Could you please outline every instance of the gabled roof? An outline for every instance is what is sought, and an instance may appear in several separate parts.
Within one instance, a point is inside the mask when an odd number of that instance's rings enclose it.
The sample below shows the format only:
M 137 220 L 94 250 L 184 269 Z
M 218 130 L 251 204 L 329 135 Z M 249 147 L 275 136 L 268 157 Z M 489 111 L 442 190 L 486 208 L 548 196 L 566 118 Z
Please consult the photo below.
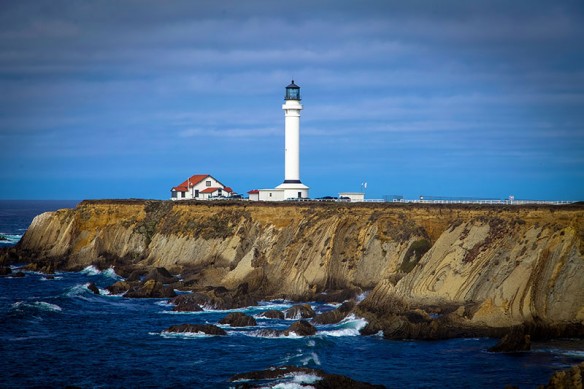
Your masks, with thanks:
M 205 174 L 200 174 L 198 175 L 194 175 L 190 177 L 182 183 L 171 189 L 181 192 L 182 191 L 188 191 L 190 186 L 191 187 L 199 183 L 211 175 Z
M 199 175 L 194 175 L 190 177 L 186 180 L 172 189 L 173 190 L 181 192 L 183 191 L 187 191 L 192 187 L 196 185 L 204 180 L 209 177 L 213 177 L 208 174 L 197 174 Z
M 257 189 L 253 189 L 255 190 L 251 190 L 246 193 L 250 194 L 258 194 L 259 192 L 259 190 Z
M 210 187 L 205 189 L 201 191 L 199 192 L 201 193 L 213 193 L 221 189 L 222 188 L 216 187 Z
M 220 185 L 221 185 L 226 192 L 231 193 L 233 192 L 232 188 L 225 186 L 215 178 L 208 174 L 197 174 L 199 175 L 194 175 L 190 177 L 186 180 L 180 184 L 172 188 L 171 190 L 179 192 L 186 192 L 196 185 L 200 183 L 208 178 L 212 178 Z M 216 190 L 221 188 L 206 188 L 200 192 L 205 193 L 211 193 L 215 191 L 208 192 L 209 189 L 214 189 Z

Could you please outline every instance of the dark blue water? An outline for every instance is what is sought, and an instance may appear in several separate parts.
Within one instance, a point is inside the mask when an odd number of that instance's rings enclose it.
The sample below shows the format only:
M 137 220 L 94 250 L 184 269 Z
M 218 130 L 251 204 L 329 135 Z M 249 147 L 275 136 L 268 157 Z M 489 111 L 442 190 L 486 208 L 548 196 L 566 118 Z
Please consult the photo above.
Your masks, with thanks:
M 16 244 L 20 239 L 30 224 L 34 216 L 44 212 L 57 210 L 64 208 L 73 208 L 80 202 L 76 200 L 0 200 L 0 247 L 10 246 Z
M 163 299 L 130 300 L 119 296 L 94 295 L 85 285 L 94 281 L 101 290 L 119 279 L 113 271 L 100 272 L 92 267 L 78 273 L 58 273 L 53 281 L 40 274 L 28 272 L 24 278 L 0 278 L 0 387 L 61 387 L 68 385 L 87 387 L 154 387 L 228 388 L 228 378 L 238 373 L 285 365 L 307 366 L 349 376 L 355 379 L 398 388 L 440 387 L 479 388 L 503 387 L 510 383 L 527 389 L 547 382 L 552 372 L 584 360 L 584 342 L 572 340 L 536 344 L 531 352 L 512 355 L 488 353 L 484 351 L 497 341 L 490 339 L 460 339 L 430 342 L 416 341 L 390 341 L 377 337 L 358 337 L 358 330 L 365 322 L 352 317 L 338 325 L 318 327 L 319 333 L 313 337 L 272 338 L 259 336 L 258 330 L 265 328 L 283 329 L 293 321 L 258 319 L 258 326 L 245 329 L 227 329 L 227 337 L 171 335 L 162 332 L 170 325 L 185 323 L 204 323 L 215 324 L 228 312 L 218 311 L 175 314 Z M 266 309 L 284 309 L 291 305 L 286 302 L 266 302 L 260 306 L 240 310 L 252 316 Z M 331 306 L 312 304 L 316 310 L 328 310 Z M 298 387 L 298 383 L 288 383 L 280 387 Z M 14 231 L 16 226 L 8 227 L 7 231 Z M 30 215 L 20 219 L 30 221 Z M 3 220 L 1 226 L 11 224 Z

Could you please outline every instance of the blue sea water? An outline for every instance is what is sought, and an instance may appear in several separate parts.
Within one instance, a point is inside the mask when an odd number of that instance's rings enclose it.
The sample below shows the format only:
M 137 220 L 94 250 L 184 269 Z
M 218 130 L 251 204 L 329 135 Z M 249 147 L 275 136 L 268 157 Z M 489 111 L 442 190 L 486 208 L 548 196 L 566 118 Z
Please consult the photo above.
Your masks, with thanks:
M 105 287 L 119 279 L 113 269 L 102 271 L 90 267 L 75 273 L 57 273 L 52 281 L 39 273 L 27 272 L 24 278 L 0 277 L 0 387 L 62 387 L 69 385 L 84 387 L 159 387 L 226 388 L 236 386 L 227 380 L 235 374 L 277 366 L 292 365 L 310 367 L 393 388 L 493 388 L 512 384 L 528 389 L 547 382 L 553 371 L 584 361 L 584 342 L 577 340 L 563 340 L 535 344 L 532 351 L 518 354 L 491 354 L 485 350 L 497 342 L 493 339 L 456 339 L 444 341 L 389 341 L 377 336 L 365 337 L 358 335 L 358 329 L 365 324 L 362 319 L 351 317 L 336 325 L 317 326 L 319 331 L 316 336 L 278 338 L 261 336 L 258 330 L 270 328 L 284 329 L 293 321 L 258 318 L 258 314 L 267 309 L 285 309 L 293 304 L 285 301 L 267 301 L 258 306 L 237 310 L 257 317 L 258 326 L 249 328 L 222 327 L 229 333 L 224 337 L 197 335 L 171 335 L 163 331 L 171 325 L 186 323 L 204 323 L 215 324 L 226 315 L 227 311 L 206 311 L 195 313 L 173 313 L 166 299 L 127 299 L 120 296 L 95 295 L 87 289 L 88 282 L 93 282 L 105 293 Z M 0 201 L 0 231 L 9 235 L 21 235 L 37 212 L 55 208 L 55 203 L 14 207 L 7 212 L 5 203 Z M 302 377 L 292 377 L 290 382 L 279 384 L 284 388 L 299 387 Z M 329 310 L 334 306 L 312 303 L 313 308 L 318 311 Z

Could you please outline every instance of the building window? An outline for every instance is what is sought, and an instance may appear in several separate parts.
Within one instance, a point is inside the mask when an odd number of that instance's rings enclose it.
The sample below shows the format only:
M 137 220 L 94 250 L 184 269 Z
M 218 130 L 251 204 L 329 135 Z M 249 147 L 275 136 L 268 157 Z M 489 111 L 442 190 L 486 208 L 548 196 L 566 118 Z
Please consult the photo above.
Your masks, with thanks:
M 269 196 L 270 197 L 272 197 L 272 193 L 270 191 Z
M 171 197 L 173 198 L 177 198 L 177 193 L 176 191 L 172 191 L 171 193 Z
M 207 182 L 206 180 L 206 185 L 207 187 L 211 187 L 211 182 L 209 179 Z
M 298 198 L 302 198 L 302 192 L 298 192 Z
M 185 198 L 186 196 L 186 192 L 181 192 L 181 198 Z
M 194 197 L 197 198 L 199 197 L 199 190 L 197 189 L 196 188 Z

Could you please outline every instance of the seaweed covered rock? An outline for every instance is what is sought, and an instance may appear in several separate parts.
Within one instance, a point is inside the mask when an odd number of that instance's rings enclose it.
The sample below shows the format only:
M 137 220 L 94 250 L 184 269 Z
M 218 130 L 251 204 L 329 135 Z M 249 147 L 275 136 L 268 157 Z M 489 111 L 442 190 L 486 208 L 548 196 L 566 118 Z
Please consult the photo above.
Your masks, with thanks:
M 386 386 L 372 384 L 354 380 L 346 376 L 333 374 L 329 374 L 321 370 L 304 367 L 290 366 L 282 366 L 278 367 L 274 367 L 264 370 L 238 374 L 230 378 L 229 381 L 239 383 L 234 387 L 239 388 L 266 387 L 266 385 L 271 387 L 277 384 L 287 388 L 289 384 L 298 387 L 299 385 L 303 387 L 307 386 L 319 389 L 382 389 Z
M 154 280 L 149 280 L 144 283 L 130 289 L 124 296 L 130 298 L 167 298 L 176 296 L 176 294 L 172 288 Z
M 164 332 L 173 333 L 202 333 L 210 335 L 224 336 L 228 334 L 222 329 L 214 325 L 206 324 L 182 324 L 178 325 L 174 325 L 164 330 Z
M 286 310 L 284 313 L 286 319 L 303 319 L 315 317 L 315 313 L 311 306 L 307 304 L 298 304 L 300 305 L 295 305 Z
M 293 333 L 299 336 L 311 336 L 317 333 L 317 329 L 308 322 L 304 320 L 301 320 L 296 322 L 291 325 L 285 330 L 283 331 L 283 335 L 288 336 Z
M 338 308 L 315 316 L 313 322 L 317 324 L 336 324 L 342 320 L 351 313 L 355 305 L 355 301 L 347 301 Z
M 547 385 L 542 385 L 537 388 L 540 389 L 580 389 L 584 388 L 584 362 L 583 362 L 566 370 L 562 370 L 554 373 L 550 379 Z
M 219 321 L 219 324 L 231 325 L 229 326 L 233 327 L 242 327 L 255 326 L 257 325 L 256 320 L 252 317 L 239 312 L 229 313 L 229 314 Z
M 172 275 L 166 268 L 162 267 L 158 267 L 153 269 L 145 276 L 143 281 L 145 282 L 149 280 L 154 280 L 161 283 L 166 284 L 171 284 L 177 282 L 178 278 Z
M 529 351 L 531 348 L 531 336 L 525 333 L 525 328 L 522 326 L 518 326 L 511 328 L 511 331 L 507 334 L 494 346 L 488 349 L 488 351 L 493 352 L 518 352 Z
M 314 301 L 321 303 L 328 303 L 326 304 L 335 303 L 342 303 L 348 300 L 354 299 L 358 294 L 362 293 L 362 289 L 356 289 L 346 288 L 348 289 L 332 290 L 328 290 L 324 292 L 318 294 L 314 297 Z
M 259 316 L 271 319 L 278 319 L 283 320 L 285 317 L 284 313 L 282 311 L 276 310 L 269 310 L 262 312 Z
M 89 282 L 91 283 L 87 284 L 87 289 L 94 293 L 94 294 L 99 295 L 100 293 L 98 288 L 94 282 Z
M 125 293 L 130 290 L 131 286 L 130 282 L 124 281 L 117 281 L 117 282 L 111 285 L 106 288 L 111 294 L 117 295 Z

